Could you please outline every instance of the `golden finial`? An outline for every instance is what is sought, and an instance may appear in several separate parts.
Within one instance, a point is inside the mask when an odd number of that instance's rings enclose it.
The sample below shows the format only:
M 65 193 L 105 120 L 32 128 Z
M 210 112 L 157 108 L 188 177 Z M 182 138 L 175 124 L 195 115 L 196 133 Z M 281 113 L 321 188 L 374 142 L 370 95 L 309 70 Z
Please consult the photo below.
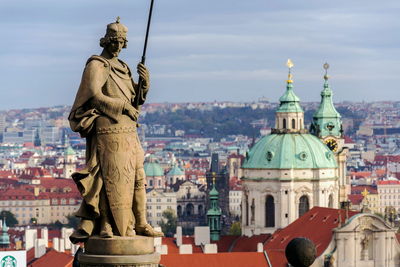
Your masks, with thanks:
M 293 77 L 291 73 L 291 69 L 294 65 L 292 61 L 290 60 L 292 59 L 288 59 L 286 65 L 289 69 L 288 75 L 288 79 L 287 82 L 289 83 L 293 83 L 292 77 Z
M 213 171 L 212 174 L 213 183 L 215 186 L 216 175 L 215 171 L 214 173 Z
M 325 63 L 323 66 L 324 70 L 325 68 L 325 73 L 324 78 L 326 82 L 329 78 L 328 74 L 328 70 L 330 66 L 328 63 Z
M 117 16 L 116 21 L 116 23 L 120 23 L 120 18 L 121 17 Z
M 365 187 L 363 191 L 361 194 L 362 194 L 364 198 L 370 193 L 368 191 Z

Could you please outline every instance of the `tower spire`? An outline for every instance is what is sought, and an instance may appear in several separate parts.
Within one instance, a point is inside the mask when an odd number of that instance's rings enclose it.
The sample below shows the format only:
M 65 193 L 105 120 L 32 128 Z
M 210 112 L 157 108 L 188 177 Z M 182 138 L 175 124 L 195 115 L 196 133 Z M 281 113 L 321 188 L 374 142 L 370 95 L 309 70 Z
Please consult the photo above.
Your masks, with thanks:
M 209 192 L 210 206 L 209 210 L 207 212 L 208 224 L 210 228 L 210 239 L 214 241 L 216 241 L 220 239 L 221 226 L 220 218 L 222 213 L 221 209 L 218 204 L 219 200 L 219 194 L 215 186 L 216 173 L 214 172 L 213 171 L 212 176 L 213 183 L 211 191 Z
M 334 107 L 332 98 L 333 92 L 330 87 L 328 80 L 329 80 L 328 70 L 330 66 L 327 62 L 323 66 L 325 73 L 323 77 L 324 81 L 323 89 L 321 92 L 321 101 L 319 106 L 317 110 L 313 116 L 313 122 L 311 128 L 311 132 L 318 137 L 323 138 L 327 136 L 333 136 L 340 137 L 342 134 L 342 127 L 341 116 Z
M 288 77 L 287 82 L 286 89 L 285 93 L 279 98 L 280 104 L 276 112 L 276 128 L 278 132 L 298 132 L 304 129 L 304 112 L 300 105 L 300 100 L 294 92 L 293 89 L 293 80 L 292 69 L 294 65 L 291 59 L 288 59 L 286 65 L 288 68 Z

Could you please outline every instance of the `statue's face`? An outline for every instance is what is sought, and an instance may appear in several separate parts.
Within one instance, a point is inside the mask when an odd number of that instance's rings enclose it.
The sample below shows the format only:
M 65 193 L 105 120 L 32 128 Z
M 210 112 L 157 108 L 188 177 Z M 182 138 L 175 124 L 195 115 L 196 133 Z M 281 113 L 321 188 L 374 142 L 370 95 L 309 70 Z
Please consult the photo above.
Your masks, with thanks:
M 112 55 L 117 58 L 122 49 L 124 45 L 125 41 L 123 40 L 113 40 L 115 41 L 111 41 L 106 47 L 107 51 Z

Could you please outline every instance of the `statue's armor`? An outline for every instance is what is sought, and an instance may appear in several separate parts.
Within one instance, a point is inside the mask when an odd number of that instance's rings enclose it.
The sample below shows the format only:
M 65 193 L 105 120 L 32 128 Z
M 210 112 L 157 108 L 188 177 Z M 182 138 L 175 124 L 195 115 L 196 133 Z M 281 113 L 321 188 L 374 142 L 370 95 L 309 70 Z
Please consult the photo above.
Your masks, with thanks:
M 80 132 L 87 137 L 87 167 L 83 170 L 74 174 L 73 177 L 81 190 L 84 201 L 76 215 L 83 218 L 99 217 L 100 213 L 107 214 L 109 208 L 120 236 L 126 235 L 128 228 L 135 224 L 135 219 L 132 212 L 135 184 L 136 188 L 144 186 L 144 172 L 143 168 L 144 154 L 137 135 L 137 123 L 130 117 L 122 112 L 125 105 L 131 105 L 136 94 L 130 71 L 127 65 L 120 60 L 120 65 L 115 65 L 101 56 L 93 56 L 88 61 L 83 77 L 80 90 L 70 116 L 71 125 L 73 129 Z M 94 229 L 85 229 L 86 232 L 90 232 Z

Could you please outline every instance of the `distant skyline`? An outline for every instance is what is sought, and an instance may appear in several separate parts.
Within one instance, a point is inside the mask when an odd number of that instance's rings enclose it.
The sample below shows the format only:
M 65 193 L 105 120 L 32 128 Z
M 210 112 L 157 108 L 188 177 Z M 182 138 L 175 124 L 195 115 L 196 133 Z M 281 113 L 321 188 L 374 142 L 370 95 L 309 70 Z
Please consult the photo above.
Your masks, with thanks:
M 264 96 L 274 103 L 284 93 L 287 74 L 286 61 L 290 57 L 295 65 L 293 69 L 295 93 L 305 102 L 319 101 L 323 83 L 323 63 L 328 62 L 331 66 L 329 73 L 335 101 L 359 101 L 400 100 L 397 78 L 400 71 L 399 35 L 400 25 L 398 18 L 400 2 L 393 0 L 379 2 L 370 0 L 338 1 L 309 0 L 305 1 L 221 0 L 217 1 L 155 0 L 155 4 L 147 57 L 147 64 L 151 73 L 151 91 L 148 98 L 149 102 L 253 101 Z M 128 26 L 128 48 L 119 56 L 134 69 L 141 56 L 149 2 L 145 0 L 127 1 L 79 0 L 61 1 L 40 0 L 36 1 L 21 0 L 0 2 L 2 34 L 0 50 L 2 81 L 1 85 L 0 110 L 15 108 L 47 107 L 57 105 L 71 105 L 80 81 L 85 62 L 90 55 L 100 53 L 99 40 L 104 34 L 106 26 L 120 16 L 121 22 Z

